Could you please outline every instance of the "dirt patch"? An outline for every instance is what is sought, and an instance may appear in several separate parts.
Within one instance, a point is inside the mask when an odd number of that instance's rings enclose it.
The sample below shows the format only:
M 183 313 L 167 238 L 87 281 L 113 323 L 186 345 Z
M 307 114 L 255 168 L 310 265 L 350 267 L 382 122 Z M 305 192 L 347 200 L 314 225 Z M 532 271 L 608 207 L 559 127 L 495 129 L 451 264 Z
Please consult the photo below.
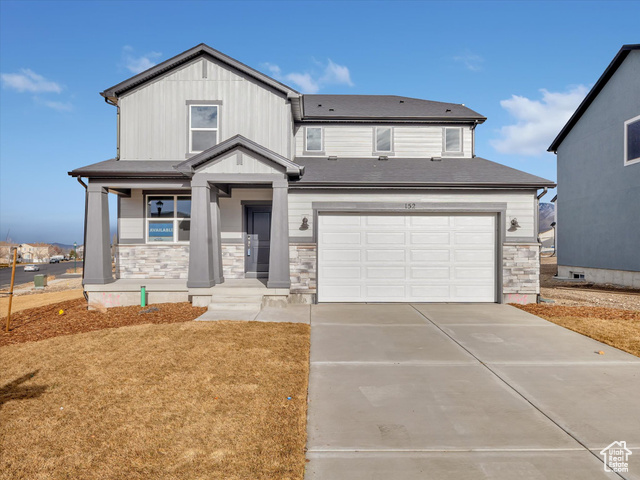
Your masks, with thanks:
M 512 305 L 533 314 L 539 316 L 559 325 L 640 357 L 640 311 L 600 307 L 555 306 L 542 304 L 519 305 Z
M 27 309 L 12 315 L 11 322 L 12 327 L 10 332 L 6 333 L 3 329 L 0 335 L 0 346 L 26 342 L 32 342 L 54 337 L 130 325 L 186 322 L 194 319 L 206 312 L 206 307 L 192 307 L 190 303 L 169 303 L 153 305 L 157 310 L 150 309 L 149 313 L 141 313 L 144 309 L 138 306 L 118 307 L 101 310 L 87 310 L 87 302 L 83 298 L 54 303 L 43 307 Z
M 22 480 L 64 478 L 121 479 L 302 479 L 304 472 L 304 450 L 306 438 L 306 405 L 309 353 L 309 325 L 300 324 L 246 322 L 188 322 L 168 325 L 141 325 L 52 338 L 41 342 L 0 347 L 0 479 Z M 148 320 L 154 314 L 138 315 L 135 307 L 128 307 L 130 318 Z M 167 313 L 169 305 L 154 305 Z M 123 308 L 118 315 L 110 309 L 115 317 L 123 318 Z M 85 318 L 96 315 L 90 311 Z
M 541 296 L 545 299 L 554 300 L 554 305 L 565 306 L 587 306 L 613 308 L 629 310 L 640 310 L 640 290 L 611 285 L 599 285 L 590 283 L 559 280 L 553 278 L 557 271 L 557 257 L 542 257 L 540 278 L 541 288 Z
M 14 296 L 12 304 L 12 318 L 14 318 L 16 313 L 23 310 L 40 307 L 54 303 L 58 303 L 64 301 L 83 298 L 83 289 L 76 289 L 57 292 L 51 292 L 29 295 Z M 6 317 L 8 306 L 9 297 L 2 297 L 0 300 L 0 318 Z

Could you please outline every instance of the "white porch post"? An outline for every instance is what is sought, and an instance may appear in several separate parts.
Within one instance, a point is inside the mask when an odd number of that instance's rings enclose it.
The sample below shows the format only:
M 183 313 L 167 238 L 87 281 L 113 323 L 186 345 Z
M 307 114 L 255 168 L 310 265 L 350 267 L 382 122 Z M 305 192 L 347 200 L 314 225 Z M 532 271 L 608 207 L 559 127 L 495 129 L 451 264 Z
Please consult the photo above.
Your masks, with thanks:
M 288 221 L 288 184 L 287 180 L 273 181 L 273 190 L 270 247 L 269 270 L 267 288 L 290 288 L 289 242 Z
M 112 267 L 110 250 L 109 223 L 108 192 L 106 188 L 95 184 L 89 183 L 87 187 L 86 216 L 86 236 L 84 250 L 83 284 L 104 284 L 113 282 Z
M 213 264 L 213 243 L 212 232 L 211 193 L 209 184 L 205 182 L 198 182 L 192 181 L 191 231 L 190 235 L 189 264 L 187 287 L 192 288 L 206 288 L 216 285 Z

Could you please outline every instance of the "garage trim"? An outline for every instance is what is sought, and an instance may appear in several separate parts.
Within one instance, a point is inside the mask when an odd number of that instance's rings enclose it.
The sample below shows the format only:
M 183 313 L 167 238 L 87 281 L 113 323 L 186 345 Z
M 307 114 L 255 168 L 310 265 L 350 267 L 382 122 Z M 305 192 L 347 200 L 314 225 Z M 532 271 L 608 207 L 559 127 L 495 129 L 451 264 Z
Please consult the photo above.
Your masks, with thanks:
M 407 202 L 312 202 L 313 218 L 313 242 L 318 246 L 318 214 L 343 213 L 361 214 L 376 213 L 404 213 L 408 214 L 421 213 L 453 214 L 476 213 L 496 214 L 496 274 L 495 297 L 498 304 L 504 303 L 503 294 L 503 246 L 506 236 L 506 213 L 507 203 L 447 202 L 438 203 L 430 202 L 419 202 L 411 203 L 412 207 L 407 209 Z M 319 272 L 319 258 L 316 254 L 316 272 Z M 320 276 L 317 280 L 317 288 L 320 289 Z M 314 303 L 318 302 L 317 294 Z

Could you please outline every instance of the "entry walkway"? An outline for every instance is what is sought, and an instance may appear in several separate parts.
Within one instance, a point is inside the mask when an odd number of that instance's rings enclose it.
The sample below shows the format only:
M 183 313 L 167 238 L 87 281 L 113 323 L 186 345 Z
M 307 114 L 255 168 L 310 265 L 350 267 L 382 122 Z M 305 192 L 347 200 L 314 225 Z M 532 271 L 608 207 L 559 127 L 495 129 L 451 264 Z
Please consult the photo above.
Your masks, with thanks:
M 307 480 L 376 479 L 470 479 L 640 479 L 640 359 L 506 305 L 319 304 L 311 307 L 311 365 L 308 422 Z M 633 453 L 629 457 L 629 474 L 606 473 L 600 451 L 614 441 L 624 441 Z

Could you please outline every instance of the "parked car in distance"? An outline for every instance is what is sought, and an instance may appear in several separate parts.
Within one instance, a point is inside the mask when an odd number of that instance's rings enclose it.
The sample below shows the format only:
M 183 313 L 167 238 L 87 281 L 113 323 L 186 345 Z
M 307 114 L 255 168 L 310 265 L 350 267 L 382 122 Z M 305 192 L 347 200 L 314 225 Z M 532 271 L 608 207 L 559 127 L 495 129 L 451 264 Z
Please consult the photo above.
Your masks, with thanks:
M 59 259 L 55 258 L 51 258 L 49 262 L 50 264 L 59 263 L 60 261 Z
M 64 256 L 62 255 L 55 255 L 50 258 L 50 262 L 48 263 L 58 263 L 63 260 L 64 260 Z
M 41 268 L 37 265 L 31 264 L 24 266 L 24 271 L 39 271 L 40 269 Z

